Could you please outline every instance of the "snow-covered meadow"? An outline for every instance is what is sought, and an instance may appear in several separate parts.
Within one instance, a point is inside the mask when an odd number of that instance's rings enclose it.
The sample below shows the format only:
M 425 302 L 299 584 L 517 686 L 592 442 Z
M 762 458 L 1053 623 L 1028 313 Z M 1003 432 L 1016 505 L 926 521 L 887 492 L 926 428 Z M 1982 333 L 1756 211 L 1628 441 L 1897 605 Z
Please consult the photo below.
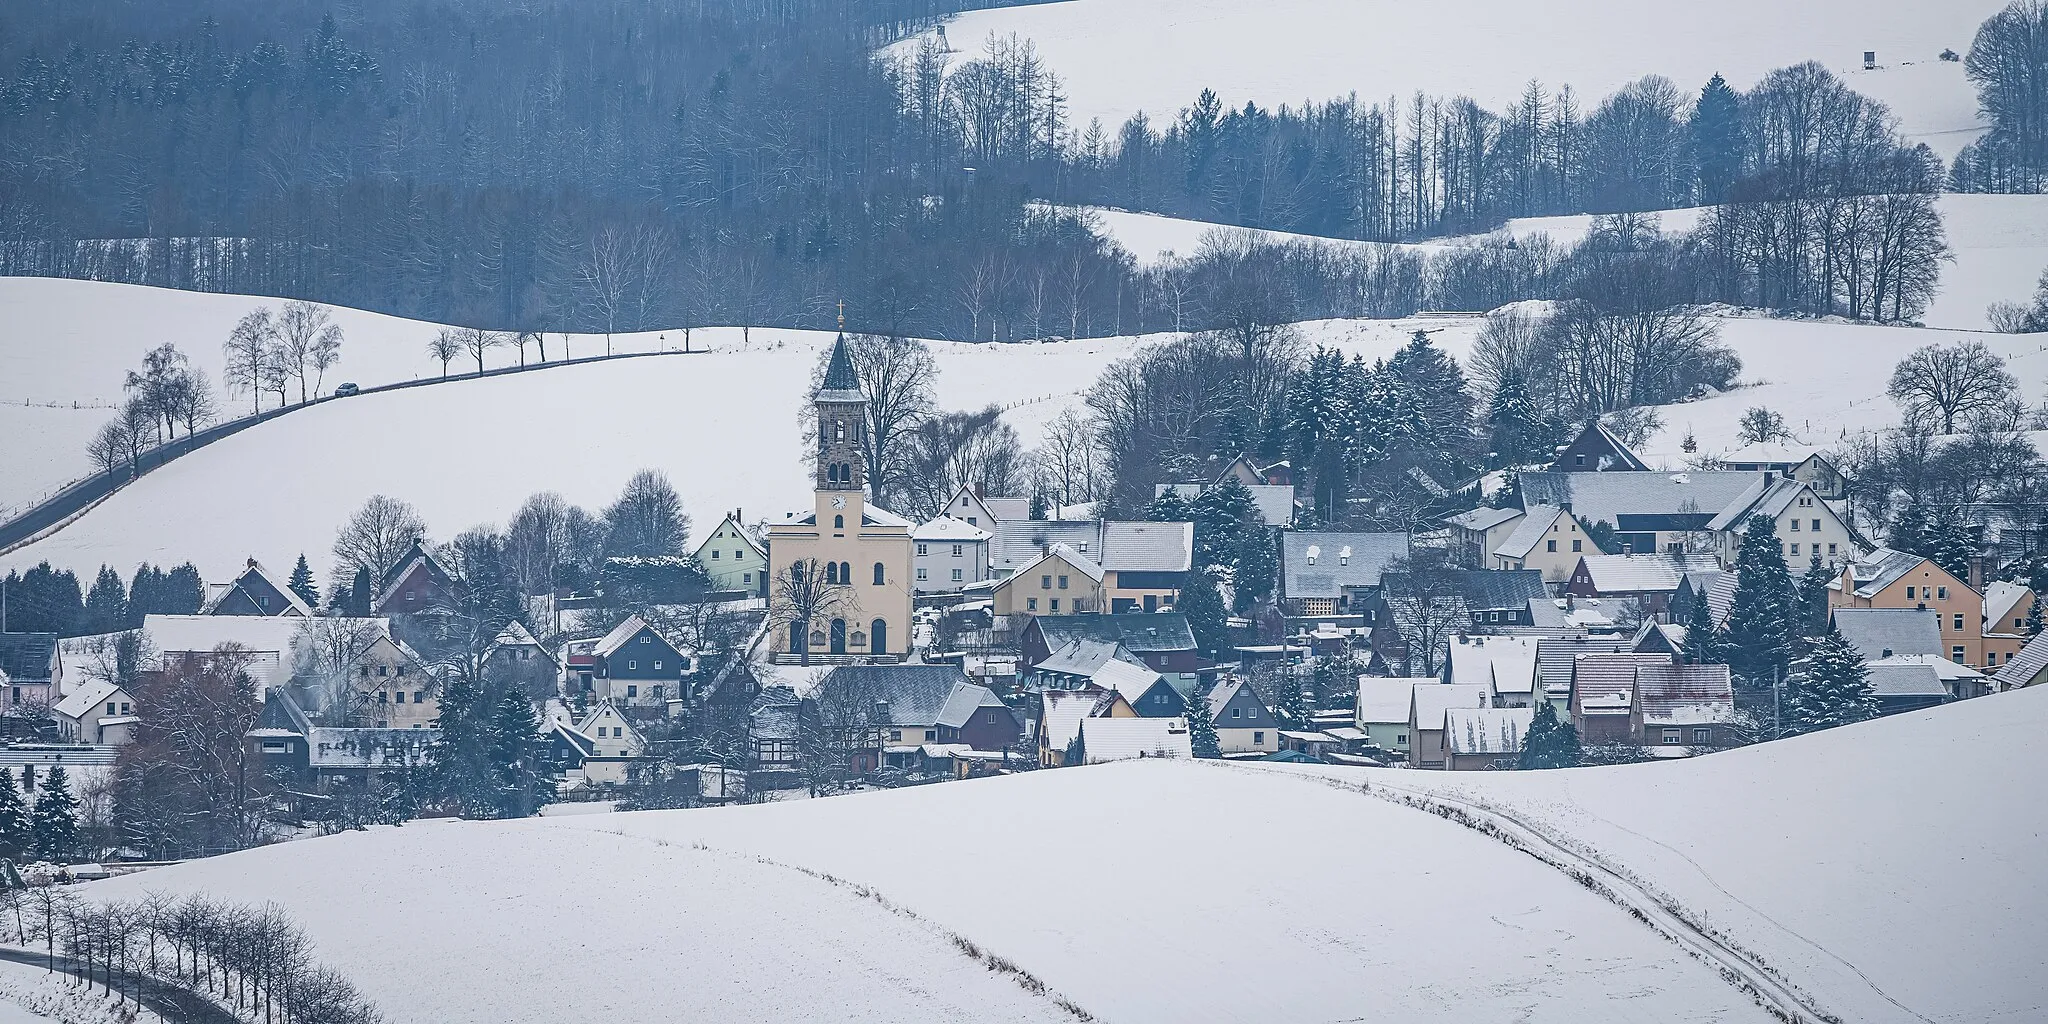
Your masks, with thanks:
M 1563 873 L 1462 825 L 1357 790 L 1358 783 L 1448 795 L 1514 814 L 1627 871 L 1844 1019 L 1871 1022 L 2020 1021 L 2040 1012 L 2048 897 L 2033 878 L 2048 849 L 2034 804 L 1983 774 L 1979 751 L 1997 750 L 1999 779 L 2037 778 L 2048 771 L 2048 694 L 2030 690 L 1686 762 L 1524 774 L 1237 766 L 1145 761 L 765 806 L 476 823 L 423 822 L 233 854 L 90 885 L 86 895 L 205 892 L 217 898 L 277 902 L 302 922 L 323 958 L 344 971 L 397 1022 L 732 1019 L 1057 1020 L 1061 998 L 1104 1021 L 1267 1020 L 1765 1021 L 1769 1017 L 1711 969 Z M 998 956 L 1047 986 L 1037 997 L 985 965 Z M 461 948 L 460 970 L 420 971 Z
M 1493 110 L 1509 104 L 1532 79 L 1553 89 L 1569 84 L 1586 107 L 1635 78 L 1660 73 L 1692 92 L 1717 72 L 1742 89 L 1772 69 L 1809 60 L 1822 62 L 1860 92 L 1891 105 L 1906 135 L 1949 159 L 1981 128 L 1975 93 L 1958 64 L 1938 60 L 1943 48 L 1966 52 L 1980 23 L 2005 5 L 2003 0 L 1888 1 L 1812 0 L 1802 3 L 1738 0 L 1709 8 L 1622 0 L 1578 0 L 1567 8 L 1492 0 L 1456 0 L 1425 4 L 1385 0 L 1265 0 L 1074 0 L 969 12 L 949 20 L 945 29 L 957 61 L 974 58 L 990 34 L 1029 38 L 1064 82 L 1071 119 L 1082 127 L 1098 117 L 1109 132 L 1141 110 L 1157 125 L 1170 120 L 1207 87 L 1228 107 L 1251 101 L 1269 107 L 1358 96 L 1365 101 L 1404 101 L 1418 91 L 1436 96 L 1467 95 Z M 1876 51 L 1881 67 L 1864 71 L 1863 52 Z

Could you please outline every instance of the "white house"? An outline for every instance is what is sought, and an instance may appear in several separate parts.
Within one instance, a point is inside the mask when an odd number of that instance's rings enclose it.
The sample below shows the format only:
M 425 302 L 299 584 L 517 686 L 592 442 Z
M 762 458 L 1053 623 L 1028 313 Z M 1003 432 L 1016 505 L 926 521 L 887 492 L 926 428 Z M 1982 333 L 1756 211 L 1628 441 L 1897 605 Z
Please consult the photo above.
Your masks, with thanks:
M 630 766 L 646 754 L 647 744 L 643 736 L 625 718 L 611 700 L 607 699 L 596 704 L 574 728 L 593 743 L 591 753 L 585 757 L 583 771 L 587 781 L 594 784 L 612 784 L 626 781 Z
M 1234 678 L 1218 683 L 1208 695 L 1209 712 L 1218 738 L 1220 752 L 1225 755 L 1258 752 L 1277 752 L 1280 748 L 1279 721 L 1266 706 L 1259 693 L 1247 680 Z
M 1080 746 L 1086 764 L 1147 757 L 1192 758 L 1191 739 L 1186 720 L 1181 718 L 1135 718 L 1089 717 L 1079 721 Z
M 1807 482 L 1765 471 L 1752 486 L 1722 510 L 1707 526 L 1716 533 L 1717 553 L 1725 566 L 1734 566 L 1747 523 L 1758 515 L 1772 516 L 1785 559 L 1795 575 L 1817 556 L 1824 565 L 1840 566 L 1855 560 L 1860 552 L 1847 525 Z
M 1586 554 L 1598 554 L 1602 551 L 1570 511 L 1550 505 L 1531 505 L 1516 523 L 1514 530 L 1489 553 L 1486 568 L 1505 571 L 1535 569 L 1541 571 L 1545 583 L 1561 583 L 1568 580 L 1579 559 Z
M 949 515 L 942 515 L 921 525 L 912 531 L 914 554 L 913 586 L 916 593 L 956 592 L 967 586 L 990 578 L 989 544 L 994 532 Z
M 738 511 L 728 513 L 698 547 L 693 556 L 709 577 L 713 589 L 720 591 L 736 591 L 754 595 L 766 594 L 768 555 L 760 543 L 740 522 Z
M 134 713 L 133 697 L 123 688 L 112 682 L 97 679 L 86 681 L 64 697 L 52 710 L 62 739 L 69 743 L 118 746 L 132 741 L 139 720 Z

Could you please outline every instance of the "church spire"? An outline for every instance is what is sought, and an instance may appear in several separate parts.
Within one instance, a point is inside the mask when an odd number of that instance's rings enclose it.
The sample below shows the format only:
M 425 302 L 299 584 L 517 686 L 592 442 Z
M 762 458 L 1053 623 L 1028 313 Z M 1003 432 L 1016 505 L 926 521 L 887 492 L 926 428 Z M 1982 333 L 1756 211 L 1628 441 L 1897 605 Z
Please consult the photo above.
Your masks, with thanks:
M 818 397 L 817 402 L 845 401 L 858 402 L 864 401 L 845 337 L 842 332 L 836 339 Z

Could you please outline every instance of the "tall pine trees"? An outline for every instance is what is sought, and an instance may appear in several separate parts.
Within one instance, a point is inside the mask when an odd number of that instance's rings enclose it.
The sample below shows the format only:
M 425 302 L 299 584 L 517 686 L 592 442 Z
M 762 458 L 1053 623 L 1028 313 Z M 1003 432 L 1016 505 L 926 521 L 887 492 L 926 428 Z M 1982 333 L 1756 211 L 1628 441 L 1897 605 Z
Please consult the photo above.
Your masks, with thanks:
M 1781 715 L 1785 734 L 1796 734 L 1815 731 L 1874 718 L 1879 713 L 1860 653 L 1833 627 L 1806 642 L 1806 652 L 1791 674 L 1782 697 Z
M 0 859 L 19 862 L 33 846 L 29 809 L 16 785 L 15 777 L 11 771 L 0 770 Z
M 1548 699 L 1537 699 L 1535 710 L 1521 750 L 1518 767 L 1524 770 L 1575 767 L 1581 763 L 1581 746 L 1575 726 L 1559 718 L 1553 705 Z
M 62 765 L 54 765 L 45 773 L 30 816 L 31 847 L 34 855 L 42 859 L 61 863 L 75 855 L 78 839 L 77 803 L 69 788 L 68 775 Z
M 1726 659 L 1738 681 L 1738 701 L 1751 711 L 1768 713 L 1773 685 L 1782 679 L 1793 655 L 1797 606 L 1796 594 L 1772 517 L 1758 514 L 1746 524 L 1736 563 L 1738 582 L 1726 625 Z
M 1221 756 L 1220 741 L 1209 712 L 1209 695 L 1213 685 L 1213 676 L 1203 675 L 1188 699 L 1187 717 L 1192 755 L 1198 758 L 1216 758 Z
M 288 586 L 291 591 L 305 601 L 308 607 L 317 608 L 319 604 L 319 593 L 311 570 L 305 556 L 301 552 L 289 577 Z
M 1739 98 L 1721 75 L 1715 74 L 1703 88 L 1690 117 L 1688 132 L 1693 158 L 1698 201 L 1704 205 L 1715 205 L 1726 200 L 1742 168 L 1743 125 Z

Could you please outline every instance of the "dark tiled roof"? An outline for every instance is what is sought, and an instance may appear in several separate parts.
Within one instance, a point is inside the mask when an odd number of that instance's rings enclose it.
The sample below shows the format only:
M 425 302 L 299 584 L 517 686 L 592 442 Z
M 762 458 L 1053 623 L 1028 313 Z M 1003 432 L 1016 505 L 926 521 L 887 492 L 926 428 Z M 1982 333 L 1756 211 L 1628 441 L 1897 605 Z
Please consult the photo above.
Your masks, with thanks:
M 55 633 L 0 633 L 0 671 L 16 684 L 48 682 L 50 678 L 50 667 L 59 642 Z
M 1836 628 L 1867 662 L 1890 657 L 1917 655 L 1946 656 L 1941 640 L 1939 612 L 1930 610 L 1875 608 L 1839 608 L 1832 613 Z
M 1186 617 L 1178 613 L 1137 613 L 1100 615 L 1042 616 L 1034 619 L 1048 648 L 1056 651 L 1076 640 L 1093 640 L 1119 643 L 1134 653 L 1194 650 L 1196 645 Z
M 1347 588 L 1366 588 L 1378 586 L 1386 566 L 1409 553 L 1409 535 L 1402 533 L 1351 533 L 1310 531 L 1282 533 L 1284 596 L 1288 598 L 1336 598 Z M 1310 565 L 1311 550 L 1315 558 Z
M 855 371 L 845 338 L 843 334 L 836 339 L 818 397 L 819 401 L 861 401 L 860 383 Z
M 1526 610 L 1529 601 L 1547 599 L 1548 595 L 1539 570 L 1488 570 L 1440 569 L 1452 577 L 1457 591 L 1469 609 L 1476 611 L 1513 609 Z M 1390 597 L 1405 596 L 1409 593 L 1412 573 L 1387 572 L 1382 577 L 1383 592 Z
M 843 687 L 862 699 L 886 703 L 889 707 L 888 721 L 897 724 L 931 724 L 962 725 L 975 708 L 983 705 L 982 695 L 993 696 L 984 688 L 969 682 L 960 667 L 952 665 L 876 665 L 872 666 L 847 666 L 834 669 L 820 684 L 821 688 Z

